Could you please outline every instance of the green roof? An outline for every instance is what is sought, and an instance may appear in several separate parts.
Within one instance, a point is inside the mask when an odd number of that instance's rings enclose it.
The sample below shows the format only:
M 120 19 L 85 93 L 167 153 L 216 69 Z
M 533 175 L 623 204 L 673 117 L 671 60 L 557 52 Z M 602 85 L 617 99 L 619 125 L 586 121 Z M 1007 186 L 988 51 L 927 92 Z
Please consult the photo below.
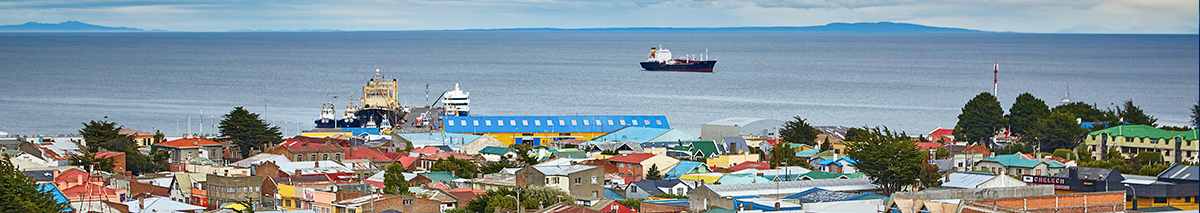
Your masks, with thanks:
M 575 159 L 581 159 L 586 158 L 588 157 L 586 153 L 582 151 L 574 150 L 576 151 L 560 151 L 552 153 L 552 156 L 559 157 L 563 157 Z
M 704 153 L 707 157 L 712 156 L 718 154 L 718 149 L 713 141 L 693 141 L 692 146 L 693 156 L 697 150 Z
M 1022 157 L 1022 154 L 1017 153 L 1019 154 L 999 155 L 991 158 L 987 158 L 979 161 L 982 162 L 994 162 L 999 163 L 1007 167 L 1012 166 L 1030 168 L 1036 167 L 1038 164 L 1043 163 L 1042 161 L 1026 159 Z
M 725 209 L 719 208 L 713 208 L 710 210 L 703 213 L 736 213 L 737 211 Z
M 1195 129 L 1187 131 L 1178 131 L 1164 130 L 1145 125 L 1124 125 L 1122 126 L 1113 127 L 1088 133 L 1090 135 L 1098 135 L 1102 133 L 1107 133 L 1113 136 L 1118 136 L 1140 138 L 1151 138 L 1168 139 L 1173 138 L 1176 136 L 1182 136 L 1184 140 L 1197 140 L 1197 130 Z
M 438 172 L 433 172 L 421 173 L 421 175 L 423 175 L 433 181 L 450 182 L 451 182 L 456 179 L 460 179 L 460 178 L 453 175 L 450 172 L 446 171 L 442 171 Z
M 488 154 L 502 155 L 510 151 L 515 152 L 517 151 L 511 148 L 507 147 L 488 146 L 478 152 Z

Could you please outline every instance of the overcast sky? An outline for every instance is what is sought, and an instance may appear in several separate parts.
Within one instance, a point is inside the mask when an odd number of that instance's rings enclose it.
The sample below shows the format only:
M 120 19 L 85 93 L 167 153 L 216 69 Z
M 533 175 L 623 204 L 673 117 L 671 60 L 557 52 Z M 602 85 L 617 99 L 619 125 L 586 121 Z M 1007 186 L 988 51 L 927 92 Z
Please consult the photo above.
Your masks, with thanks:
M 677 0 L 673 1 L 581 0 L 179 0 L 169 1 L 117 0 L 0 0 L 0 26 L 30 22 L 55 23 L 72 20 L 107 26 L 176 31 L 225 31 L 237 29 L 295 30 L 303 29 L 374 30 L 415 30 L 525 28 L 689 27 L 792 26 L 811 26 L 839 22 L 900 22 L 934 26 L 984 30 L 1038 33 L 1073 32 L 1108 33 L 1199 33 L 1198 0 L 930 0 Z

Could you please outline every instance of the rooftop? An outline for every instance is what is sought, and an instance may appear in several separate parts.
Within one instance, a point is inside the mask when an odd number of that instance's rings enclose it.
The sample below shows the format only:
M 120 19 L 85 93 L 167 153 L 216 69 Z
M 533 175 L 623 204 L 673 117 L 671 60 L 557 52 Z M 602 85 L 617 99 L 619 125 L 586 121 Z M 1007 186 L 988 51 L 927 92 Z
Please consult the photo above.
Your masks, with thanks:
M 610 161 L 616 162 L 633 163 L 640 163 L 645 160 L 655 156 L 654 154 L 648 153 L 632 153 L 630 154 L 620 155 L 607 159 Z
M 218 142 L 200 138 L 183 138 L 174 140 L 162 142 L 154 144 L 154 146 L 166 147 L 177 148 L 198 148 L 202 146 L 208 147 L 211 146 L 223 146 L 223 144 Z
M 1090 135 L 1098 135 L 1101 133 L 1107 133 L 1113 136 L 1133 137 L 1142 138 L 1151 138 L 1168 139 L 1173 138 L 1176 136 L 1182 136 L 1183 140 L 1197 140 L 1198 134 L 1196 129 L 1185 131 L 1176 131 L 1164 130 L 1145 125 L 1124 125 L 1122 126 L 1113 127 L 1087 133 Z
M 820 188 L 833 191 L 855 191 L 876 189 L 876 187 L 868 178 L 852 178 L 848 179 L 829 179 L 815 180 L 774 182 L 762 183 L 736 184 L 710 185 L 703 185 L 721 196 L 742 196 L 753 195 L 776 194 L 792 194 L 802 192 L 814 188 Z

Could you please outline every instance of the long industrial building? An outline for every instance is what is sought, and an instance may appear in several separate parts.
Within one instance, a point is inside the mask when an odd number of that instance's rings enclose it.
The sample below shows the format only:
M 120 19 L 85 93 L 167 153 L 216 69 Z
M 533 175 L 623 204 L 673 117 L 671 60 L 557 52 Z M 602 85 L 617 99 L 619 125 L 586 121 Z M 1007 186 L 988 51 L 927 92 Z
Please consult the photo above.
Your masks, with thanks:
M 514 144 L 528 144 L 536 146 L 552 141 L 568 139 L 590 140 L 625 127 L 644 127 L 670 129 L 669 124 L 665 116 L 448 116 L 443 118 L 443 125 L 445 132 L 482 135 L 488 135 L 502 142 L 507 146 Z

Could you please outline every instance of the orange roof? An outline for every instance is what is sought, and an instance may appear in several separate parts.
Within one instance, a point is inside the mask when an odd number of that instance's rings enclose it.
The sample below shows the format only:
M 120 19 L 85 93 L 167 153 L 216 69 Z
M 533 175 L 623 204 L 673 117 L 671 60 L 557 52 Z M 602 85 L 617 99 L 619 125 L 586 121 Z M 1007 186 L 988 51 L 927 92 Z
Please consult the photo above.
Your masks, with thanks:
M 633 163 L 637 163 L 639 164 L 647 159 L 655 156 L 654 154 L 648 153 L 630 153 L 632 154 L 621 155 L 612 157 L 607 160 L 615 162 Z
M 132 135 L 136 137 L 150 137 L 155 136 L 155 134 L 136 130 L 130 129 L 122 129 L 120 130 L 119 130 L 118 134 L 123 135 Z
M 416 149 L 415 149 L 410 152 L 414 153 L 418 153 L 424 155 L 431 155 L 440 152 L 442 152 L 442 150 L 436 147 L 431 146 L 428 146 Z
M 154 146 L 159 146 L 177 148 L 198 148 L 202 146 L 222 146 L 223 144 L 213 141 L 205 139 L 199 138 L 183 138 L 154 144 Z

